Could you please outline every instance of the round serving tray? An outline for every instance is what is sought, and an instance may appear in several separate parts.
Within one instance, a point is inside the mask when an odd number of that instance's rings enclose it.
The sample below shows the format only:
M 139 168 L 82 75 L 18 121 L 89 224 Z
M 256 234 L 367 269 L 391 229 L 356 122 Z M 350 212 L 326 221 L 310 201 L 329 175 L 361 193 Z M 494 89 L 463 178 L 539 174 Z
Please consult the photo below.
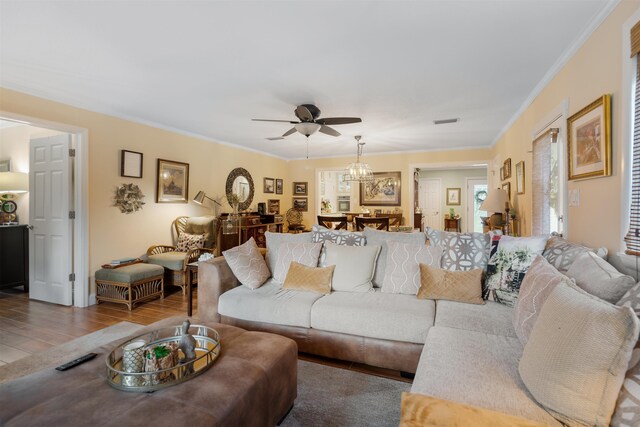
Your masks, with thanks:
M 129 392 L 151 392 L 181 383 L 199 375 L 211 367 L 219 355 L 221 348 L 218 332 L 214 329 L 201 325 L 191 325 L 188 332 L 196 339 L 196 359 L 167 369 L 149 372 L 126 372 L 123 368 L 123 361 L 124 347 L 136 341 L 143 341 L 147 343 L 146 349 L 158 344 L 173 342 L 179 343 L 182 333 L 182 326 L 170 327 L 152 331 L 138 336 L 120 344 L 106 357 L 107 382 L 116 389 Z M 180 350 L 179 357 L 184 357 Z

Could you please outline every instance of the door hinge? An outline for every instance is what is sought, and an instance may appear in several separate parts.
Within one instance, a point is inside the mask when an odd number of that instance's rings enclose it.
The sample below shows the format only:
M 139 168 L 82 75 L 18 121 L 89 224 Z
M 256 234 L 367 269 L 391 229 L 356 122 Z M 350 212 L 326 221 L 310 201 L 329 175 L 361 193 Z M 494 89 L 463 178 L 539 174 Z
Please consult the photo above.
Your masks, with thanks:
M 76 217 L 76 212 L 74 211 L 69 211 L 69 219 L 75 219 Z
M 69 149 L 69 157 L 70 157 L 74 158 L 76 154 L 76 150 L 74 149 Z
M 75 277 L 75 273 L 71 273 L 70 275 L 69 273 L 69 281 L 74 282 L 76 280 Z

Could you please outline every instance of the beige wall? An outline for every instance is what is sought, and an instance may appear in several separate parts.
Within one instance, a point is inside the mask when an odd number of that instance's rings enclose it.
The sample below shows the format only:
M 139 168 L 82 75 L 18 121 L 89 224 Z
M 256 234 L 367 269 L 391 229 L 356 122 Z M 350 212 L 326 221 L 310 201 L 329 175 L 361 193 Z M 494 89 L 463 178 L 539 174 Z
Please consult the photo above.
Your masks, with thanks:
M 203 215 L 211 213 L 211 209 L 200 207 L 191 201 L 187 204 L 155 204 L 155 182 L 157 158 L 190 163 L 189 197 L 193 198 L 198 190 L 202 189 L 210 196 L 224 196 L 227 174 L 235 167 L 245 167 L 252 175 L 256 189 L 253 205 L 271 198 L 281 198 L 281 209 L 286 211 L 291 205 L 291 182 L 287 174 L 287 162 L 281 159 L 254 152 L 179 134 L 46 100 L 5 89 L 0 89 L 0 110 L 7 112 L 88 129 L 89 189 L 89 263 L 91 276 L 100 265 L 115 258 L 142 255 L 151 244 L 171 243 L 171 223 L 175 217 L 182 215 Z M 139 185 L 144 195 L 146 204 L 142 210 L 131 214 L 122 214 L 113 204 L 113 195 L 117 186 L 129 182 Z M 119 177 L 119 161 L 121 148 L 144 153 L 143 179 Z M 262 193 L 264 176 L 285 179 L 284 195 L 276 197 Z M 224 208 L 229 211 L 229 206 L 224 202 Z
M 367 162 L 374 172 L 384 172 L 401 171 L 401 207 L 406 225 L 411 225 L 413 209 L 412 201 L 413 193 L 413 174 L 409 169 L 413 167 L 423 167 L 431 165 L 444 165 L 480 163 L 486 163 L 490 156 L 490 149 L 478 149 L 474 150 L 444 151 L 431 152 L 403 153 L 380 155 L 364 155 L 362 161 Z M 326 168 L 343 168 L 354 161 L 354 157 L 342 157 L 338 158 L 332 158 L 301 160 L 290 161 L 289 174 L 291 181 L 305 181 L 309 183 L 309 211 L 304 214 L 304 224 L 308 227 L 316 222 L 316 216 L 319 208 L 316 204 L 316 170 Z M 359 196 L 352 199 L 351 207 L 352 211 L 358 211 L 362 208 L 359 204 Z M 386 210 L 395 208 L 386 206 L 380 207 L 366 206 L 373 211 L 376 207 Z
M 620 237 L 624 226 L 621 222 L 622 191 L 621 168 L 622 163 L 621 146 L 629 142 L 622 140 L 622 114 L 629 111 L 622 104 L 622 66 L 628 52 L 622 52 L 622 26 L 638 8 L 638 1 L 622 1 L 516 121 L 498 141 L 492 153 L 501 161 L 509 157 L 512 159 L 512 172 L 520 160 L 525 160 L 527 194 L 515 196 L 515 207 L 521 215 L 523 234 L 531 234 L 531 152 L 532 134 L 551 112 L 568 99 L 569 117 L 605 93 L 612 94 L 612 121 L 613 175 L 608 177 L 568 182 L 568 190 L 580 189 L 580 206 L 568 208 L 567 231 L 570 240 L 594 246 L 605 246 L 614 251 L 621 249 Z M 511 178 L 512 191 L 516 182 Z

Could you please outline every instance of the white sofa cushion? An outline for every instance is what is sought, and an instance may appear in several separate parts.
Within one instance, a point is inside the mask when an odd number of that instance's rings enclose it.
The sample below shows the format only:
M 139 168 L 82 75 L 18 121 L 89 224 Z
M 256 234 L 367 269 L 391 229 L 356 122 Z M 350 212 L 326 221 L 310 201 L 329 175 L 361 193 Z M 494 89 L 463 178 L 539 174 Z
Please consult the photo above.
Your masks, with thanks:
M 387 242 L 392 241 L 402 243 L 426 245 L 426 236 L 422 233 L 414 233 L 392 232 L 376 230 L 371 227 L 365 227 L 363 232 L 366 239 L 366 245 L 377 245 L 381 247 L 380 252 L 373 279 L 373 285 L 377 288 L 381 288 L 385 277 L 387 254 Z
M 562 425 L 532 399 L 518 376 L 518 361 L 522 351 L 522 345 L 517 338 L 435 326 L 429 331 L 411 390 L 413 392 L 498 411 L 554 426 Z
M 291 326 L 310 327 L 310 318 L 311 306 L 323 296 L 317 293 L 284 289 L 272 279 L 258 289 L 252 290 L 243 286 L 239 286 L 222 294 L 219 299 L 218 306 L 218 311 L 221 315 L 243 320 Z
M 335 265 L 335 268 L 332 280 L 332 290 L 336 291 L 359 292 L 368 292 L 373 290 L 372 281 L 376 263 L 381 246 L 351 246 L 339 245 L 329 242 L 324 243 L 326 250 L 325 266 Z
M 223 252 L 223 255 L 233 273 L 243 285 L 251 289 L 259 288 L 271 275 L 267 265 L 253 237 L 251 237 L 248 241 L 239 246 L 237 246 Z
M 388 294 L 378 290 L 366 293 L 334 292 L 316 301 L 311 310 L 311 327 L 316 329 L 367 337 L 374 338 L 423 344 L 429 329 L 433 324 L 435 312 L 435 303 L 430 300 L 418 300 L 414 296 L 398 294 Z
M 316 267 L 323 243 L 284 243 L 280 245 L 274 271 L 272 273 L 274 280 L 280 283 L 283 283 L 287 275 L 291 263 L 294 262 L 310 267 Z
M 310 232 L 293 234 L 287 233 L 265 232 L 267 251 L 265 259 L 272 274 L 275 270 L 279 249 L 282 244 L 287 243 L 312 243 L 312 233 Z
M 390 293 L 398 293 L 412 295 L 417 295 L 421 285 L 421 279 L 420 264 L 425 264 L 434 267 L 439 267 L 442 254 L 442 248 L 427 246 L 424 244 L 408 244 L 391 241 L 386 242 L 387 252 L 385 274 L 381 292 Z M 378 262 L 382 262 L 379 257 Z
M 483 305 L 470 304 L 452 301 L 438 300 L 436 303 L 436 311 L 435 326 L 453 328 L 511 337 L 517 337 L 513 326 L 512 315 L 513 309 L 507 306 L 492 301 L 488 301 Z
M 592 252 L 585 252 L 576 259 L 566 273 L 567 276 L 575 280 L 576 284 L 582 289 L 610 303 L 615 304 L 624 296 L 626 292 L 634 286 L 636 282 L 633 277 L 620 273 L 618 270 L 606 261 Z

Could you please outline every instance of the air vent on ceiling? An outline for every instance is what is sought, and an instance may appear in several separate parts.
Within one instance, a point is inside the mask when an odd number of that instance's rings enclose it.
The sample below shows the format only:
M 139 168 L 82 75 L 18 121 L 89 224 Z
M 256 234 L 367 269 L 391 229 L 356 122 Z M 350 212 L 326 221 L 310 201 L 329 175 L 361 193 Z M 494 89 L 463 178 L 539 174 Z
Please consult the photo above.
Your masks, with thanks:
M 434 120 L 434 124 L 437 125 L 453 123 L 457 123 L 459 120 L 459 118 L 450 118 L 452 119 L 448 119 Z

